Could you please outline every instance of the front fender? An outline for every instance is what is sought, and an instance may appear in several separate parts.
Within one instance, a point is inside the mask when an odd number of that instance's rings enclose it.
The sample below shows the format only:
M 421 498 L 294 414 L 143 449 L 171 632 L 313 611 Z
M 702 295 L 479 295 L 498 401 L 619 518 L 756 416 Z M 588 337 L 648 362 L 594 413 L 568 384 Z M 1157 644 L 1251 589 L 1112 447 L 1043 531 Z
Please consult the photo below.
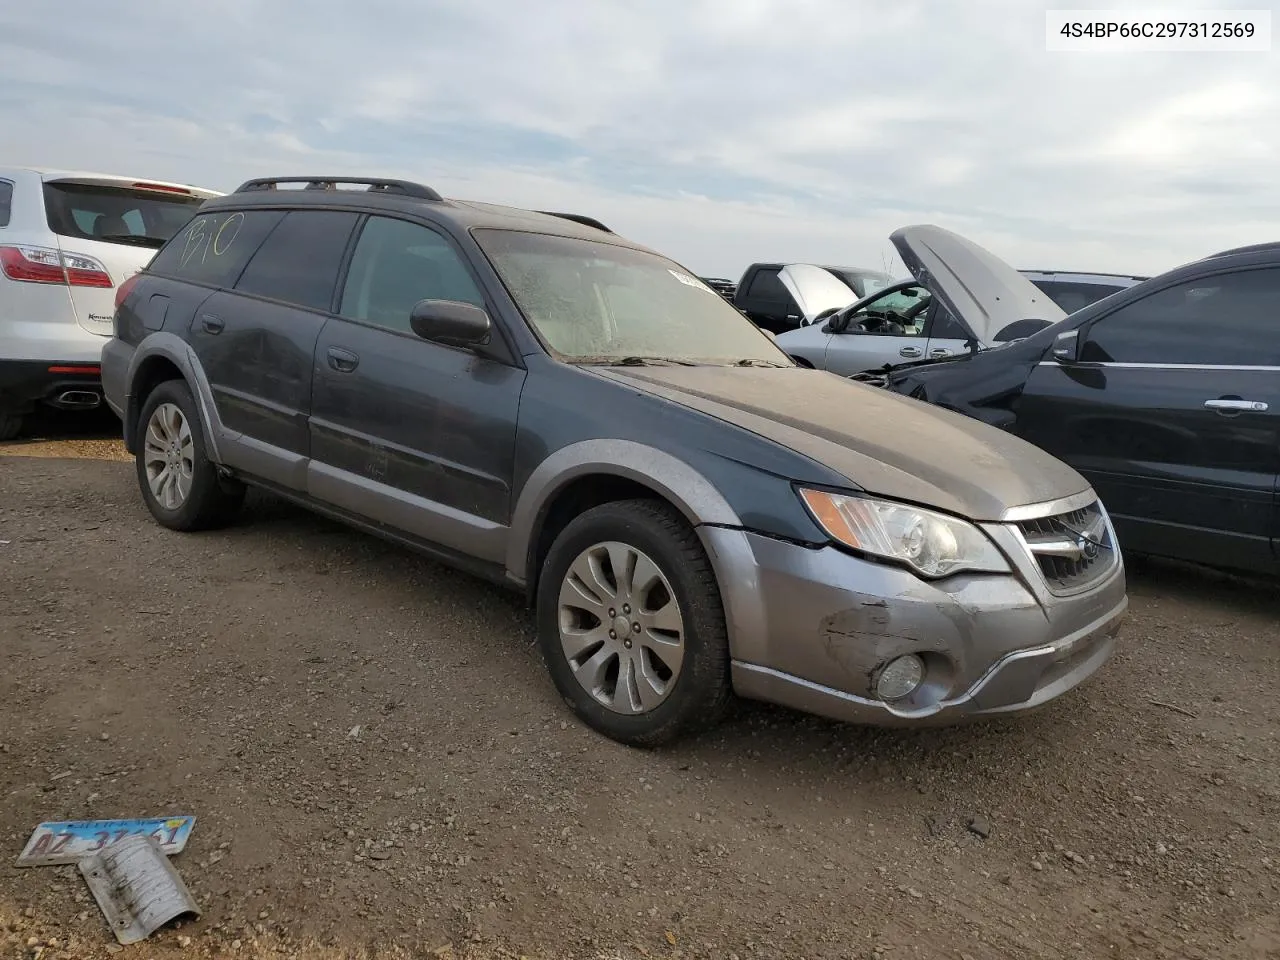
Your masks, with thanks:
M 652 489 L 672 503 L 692 525 L 711 524 L 734 527 L 741 526 L 740 518 L 719 491 L 708 479 L 685 462 L 666 452 L 642 443 L 617 439 L 593 439 L 570 444 L 557 450 L 540 463 L 524 484 L 512 514 L 506 560 L 507 577 L 518 583 L 528 583 L 531 549 L 536 540 L 549 507 L 558 493 L 574 480 L 589 475 L 607 475 L 634 480 Z

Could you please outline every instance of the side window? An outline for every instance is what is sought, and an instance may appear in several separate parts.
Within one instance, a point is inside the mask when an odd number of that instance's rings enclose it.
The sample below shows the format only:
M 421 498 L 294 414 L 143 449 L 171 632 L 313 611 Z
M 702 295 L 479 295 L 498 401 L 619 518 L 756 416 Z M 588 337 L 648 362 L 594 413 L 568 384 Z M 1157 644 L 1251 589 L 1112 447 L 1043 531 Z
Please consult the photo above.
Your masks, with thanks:
M 1280 267 L 1206 277 L 1185 282 L 1147 296 L 1106 315 L 1090 327 L 1080 348 L 1081 361 L 1155 364 L 1280 365 Z
M 859 311 L 851 316 L 848 331 L 897 336 L 923 336 L 932 296 L 924 286 L 915 286 L 885 293 L 865 303 Z
M 246 267 L 235 287 L 238 292 L 253 294 L 320 311 L 329 312 L 343 255 L 359 215 L 349 212 L 310 210 L 290 211 L 264 242 Z
M 0 181 L 0 228 L 8 226 L 11 215 L 11 206 L 13 190 L 13 183 L 6 181 Z
M 361 232 L 348 272 L 339 310 L 341 316 L 398 331 L 410 332 L 410 314 L 413 306 L 422 299 L 445 299 L 484 307 L 484 299 L 460 257 L 442 235 L 422 225 L 376 215 L 369 219 Z
M 935 300 L 933 306 L 929 333 L 930 339 L 968 340 L 972 334 L 962 325 L 940 300 Z
M 285 214 L 278 211 L 220 211 L 197 215 L 156 254 L 148 267 L 149 271 L 165 276 L 223 287 L 231 287 L 249 259 Z
M 753 277 L 747 291 L 747 296 L 764 300 L 788 303 L 792 299 L 787 289 L 780 279 L 778 270 L 768 269 L 760 269 Z

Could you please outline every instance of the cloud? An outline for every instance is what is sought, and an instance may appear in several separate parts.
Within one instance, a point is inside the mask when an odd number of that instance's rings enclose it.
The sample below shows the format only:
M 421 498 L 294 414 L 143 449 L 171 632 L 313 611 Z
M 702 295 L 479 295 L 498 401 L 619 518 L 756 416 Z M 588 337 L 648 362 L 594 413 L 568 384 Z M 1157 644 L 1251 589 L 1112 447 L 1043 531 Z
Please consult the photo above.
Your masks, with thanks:
M 470 3 L 463 0 L 315 0 L 304 7 L 257 0 L 225 0 L 215 17 L 190 5 L 134 0 L 107 17 L 86 0 L 62 0 L 56 19 L 31 5 L 9 4 L 0 13 L 0 127 L 5 161 L 129 171 L 229 189 L 244 178 L 276 172 L 372 173 L 415 177 L 457 196 L 588 212 L 704 273 L 735 276 L 752 260 L 793 258 L 882 267 L 891 230 L 908 222 L 936 222 L 962 231 L 1017 265 L 1153 272 L 1221 248 L 1273 238 L 1280 193 L 1269 168 L 1280 144 L 1280 71 L 1270 54 L 1052 54 L 1044 51 L 1044 5 L 998 0 L 949 5 L 901 0 L 888 7 L 865 0 L 616 0 Z

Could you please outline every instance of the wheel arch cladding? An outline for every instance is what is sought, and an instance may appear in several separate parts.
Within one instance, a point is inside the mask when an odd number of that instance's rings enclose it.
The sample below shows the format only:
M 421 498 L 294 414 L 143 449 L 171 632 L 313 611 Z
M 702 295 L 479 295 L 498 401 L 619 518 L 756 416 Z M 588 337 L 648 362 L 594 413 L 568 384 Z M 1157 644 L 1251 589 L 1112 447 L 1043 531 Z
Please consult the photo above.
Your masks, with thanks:
M 550 455 L 534 470 L 524 485 L 512 515 L 506 565 L 509 577 L 524 584 L 534 596 L 539 566 L 555 536 L 579 513 L 601 503 L 646 497 L 663 500 L 676 509 L 692 527 L 708 523 L 739 527 L 740 518 L 712 483 L 688 464 L 673 455 L 644 444 L 623 440 L 588 440 L 566 446 Z
M 127 409 L 123 425 L 126 449 L 131 453 L 136 452 L 138 414 L 148 395 L 160 383 L 170 379 L 183 379 L 191 391 L 201 418 L 207 454 L 211 460 L 218 463 L 218 432 L 215 428 L 215 416 L 212 412 L 212 394 L 209 385 L 188 345 L 174 334 L 158 332 L 143 340 L 131 361 L 126 381 L 129 385 Z

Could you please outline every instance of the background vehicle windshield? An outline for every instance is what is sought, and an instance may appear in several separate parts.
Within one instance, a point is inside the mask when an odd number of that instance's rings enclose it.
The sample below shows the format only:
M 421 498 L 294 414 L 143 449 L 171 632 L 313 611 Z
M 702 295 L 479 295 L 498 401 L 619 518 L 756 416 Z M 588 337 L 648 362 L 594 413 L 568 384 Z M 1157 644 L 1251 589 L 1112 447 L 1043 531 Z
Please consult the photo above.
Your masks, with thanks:
M 753 360 L 791 366 L 791 361 L 766 335 L 707 285 L 673 262 L 647 252 L 589 240 L 486 228 L 474 233 L 528 322 L 554 351 L 565 359 L 605 361 L 632 356 L 672 359 L 714 364 Z

